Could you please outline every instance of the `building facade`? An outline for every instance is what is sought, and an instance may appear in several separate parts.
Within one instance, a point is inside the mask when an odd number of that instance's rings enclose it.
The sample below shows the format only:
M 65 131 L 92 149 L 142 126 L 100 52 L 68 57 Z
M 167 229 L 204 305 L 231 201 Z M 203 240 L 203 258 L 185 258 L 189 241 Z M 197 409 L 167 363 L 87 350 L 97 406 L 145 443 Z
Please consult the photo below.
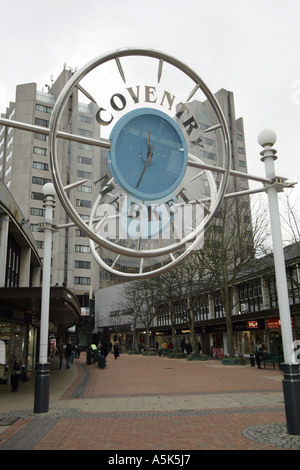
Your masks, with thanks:
M 51 180 L 48 141 L 48 137 L 40 133 L 34 133 L 2 126 L 0 130 L 0 177 L 10 190 L 29 223 L 37 243 L 39 255 L 43 258 L 43 235 L 39 230 L 39 225 L 43 220 L 44 215 L 42 186 Z M 83 300 L 83 296 L 96 290 L 100 287 L 105 287 L 122 282 L 121 278 L 102 269 L 95 261 L 91 253 L 88 238 L 77 228 L 69 225 L 53 234 L 52 263 L 51 270 L 52 274 L 51 285 L 65 285 L 78 296 L 83 306 L 87 307 Z M 65 185 L 81 180 L 87 180 L 84 184 L 70 190 L 68 196 L 83 220 L 87 220 L 99 191 L 99 181 L 110 173 L 105 156 L 106 150 L 85 144 L 57 139 L 60 169 L 60 174 Z M 1 116 L 10 119 L 48 128 L 53 108 L 61 90 L 75 71 L 65 67 L 57 79 L 43 90 L 38 90 L 36 83 L 21 84 L 17 86 L 15 99 Z M 88 99 L 75 87 L 62 114 L 60 130 L 70 133 L 100 139 L 100 127 L 96 120 L 97 105 Z M 222 89 L 215 95 L 222 109 L 230 131 L 232 151 L 231 158 L 231 167 L 243 172 L 247 171 L 244 131 L 242 118 L 236 119 L 235 114 L 233 93 Z M 195 101 L 186 105 L 188 112 L 194 116 L 200 129 L 204 130 L 211 125 L 207 102 Z M 201 146 L 192 149 L 206 163 L 217 164 L 216 141 L 205 137 Z M 54 223 L 58 225 L 67 224 L 71 221 L 58 200 L 54 212 Z M 227 192 L 248 189 L 248 181 L 240 178 L 230 178 Z M 208 184 L 204 177 L 202 184 Z
M 48 136 L 38 133 L 33 133 L 3 126 L 0 130 L 0 176 L 15 198 L 31 228 L 37 243 L 39 255 L 43 258 L 43 235 L 39 230 L 39 224 L 43 222 L 44 215 L 42 187 L 51 180 L 48 143 Z M 88 240 L 74 225 L 59 230 L 53 234 L 52 261 L 51 270 L 52 274 L 51 285 L 68 286 L 76 295 L 81 296 L 99 287 L 99 268 L 91 254 Z M 60 156 L 60 170 L 64 184 L 85 179 L 86 183 L 69 191 L 69 196 L 83 220 L 88 220 L 90 211 L 96 195 L 96 188 L 94 182 L 100 178 L 99 150 L 88 145 L 60 140 L 58 144 L 58 152 Z M 3 117 L 48 128 L 53 108 L 61 90 L 75 71 L 65 68 L 55 82 L 45 91 L 38 90 L 35 83 L 17 85 L 15 101 L 10 103 Z M 61 130 L 80 135 L 99 138 L 99 126 L 95 124 L 95 107 L 94 103 L 79 102 L 79 91 L 75 90 L 69 100 L 61 121 Z M 68 224 L 70 220 L 57 199 L 53 222 L 58 225 Z
M 39 358 L 39 339 L 41 312 L 42 280 L 42 261 L 38 253 L 38 247 L 28 222 L 12 195 L 4 183 L 0 180 L 0 383 L 7 383 L 9 376 L 7 372 L 7 366 L 11 354 L 16 346 L 22 351 L 25 362 L 26 370 L 34 370 Z M 80 322 L 80 305 L 71 291 L 61 286 L 50 288 L 49 318 L 50 334 L 56 338 L 67 333 L 69 327 Z
M 232 314 L 235 353 L 248 357 L 253 354 L 257 341 L 261 341 L 268 352 L 282 356 L 282 346 L 281 333 L 273 255 L 271 254 L 256 260 L 240 273 L 234 288 L 235 293 Z M 195 317 L 195 328 L 196 336 L 200 343 L 202 352 L 210 356 L 228 354 L 225 312 L 221 301 L 219 291 L 213 289 L 203 295 L 200 291 L 194 293 L 198 301 Z M 97 291 L 95 295 L 96 302 L 95 306 L 96 314 L 95 325 L 100 333 L 110 337 L 110 340 L 118 339 L 126 350 L 133 344 L 132 319 L 123 309 L 125 284 Z M 300 249 L 297 243 L 284 248 L 293 335 L 294 340 L 300 340 Z M 150 331 L 150 343 L 153 348 L 158 341 L 160 348 L 166 338 L 172 339 L 171 317 L 168 305 L 159 305 L 157 314 L 153 321 Z M 182 300 L 178 299 L 176 307 L 175 324 L 175 339 L 178 350 L 182 339 L 190 339 L 191 335 L 187 321 L 187 313 Z M 145 325 L 138 324 L 136 328 L 139 341 L 145 344 Z

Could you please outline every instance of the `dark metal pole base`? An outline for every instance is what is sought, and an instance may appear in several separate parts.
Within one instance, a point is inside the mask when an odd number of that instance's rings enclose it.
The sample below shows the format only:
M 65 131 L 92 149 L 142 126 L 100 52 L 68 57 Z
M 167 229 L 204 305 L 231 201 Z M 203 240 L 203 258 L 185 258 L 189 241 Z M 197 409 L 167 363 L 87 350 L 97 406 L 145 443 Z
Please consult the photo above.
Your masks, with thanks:
M 50 379 L 49 370 L 49 363 L 38 363 L 37 366 L 37 373 L 35 383 L 34 413 L 43 413 L 48 412 L 49 408 L 49 377 Z
M 282 364 L 283 368 L 284 377 L 283 382 L 283 390 L 284 396 L 286 417 L 287 423 L 287 433 L 294 435 L 300 435 L 300 374 L 298 364 Z

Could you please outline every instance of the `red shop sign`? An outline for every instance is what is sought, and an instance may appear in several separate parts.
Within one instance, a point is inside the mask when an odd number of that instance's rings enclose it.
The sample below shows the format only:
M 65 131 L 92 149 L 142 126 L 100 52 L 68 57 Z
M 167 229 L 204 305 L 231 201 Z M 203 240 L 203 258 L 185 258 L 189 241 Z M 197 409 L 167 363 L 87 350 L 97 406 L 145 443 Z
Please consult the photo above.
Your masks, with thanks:
M 279 318 L 275 319 L 267 319 L 267 328 L 270 329 L 279 329 L 281 326 L 281 322 Z M 293 320 L 291 317 L 291 324 L 293 327 Z

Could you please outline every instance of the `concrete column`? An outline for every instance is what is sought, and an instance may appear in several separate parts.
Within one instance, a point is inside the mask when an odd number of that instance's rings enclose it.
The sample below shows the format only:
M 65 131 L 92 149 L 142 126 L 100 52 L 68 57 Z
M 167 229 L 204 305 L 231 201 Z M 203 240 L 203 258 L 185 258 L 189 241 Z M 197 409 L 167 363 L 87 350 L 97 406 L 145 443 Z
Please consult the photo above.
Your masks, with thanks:
M 7 254 L 8 239 L 9 225 L 9 216 L 6 215 L 2 215 L 0 219 L 0 287 L 5 287 L 5 278 L 6 270 Z
M 31 255 L 31 251 L 30 247 L 21 247 L 20 269 L 19 278 L 19 286 L 22 287 L 28 287 L 30 282 L 30 269 Z

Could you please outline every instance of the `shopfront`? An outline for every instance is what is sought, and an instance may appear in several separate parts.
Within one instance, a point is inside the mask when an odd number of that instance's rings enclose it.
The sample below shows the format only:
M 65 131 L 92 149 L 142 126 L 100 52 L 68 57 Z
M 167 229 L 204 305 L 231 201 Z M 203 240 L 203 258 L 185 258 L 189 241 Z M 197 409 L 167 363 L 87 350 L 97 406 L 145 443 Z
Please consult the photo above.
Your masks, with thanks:
M 1 351 L 0 360 L 0 380 L 5 372 L 5 366 L 9 361 L 10 356 L 16 346 L 22 351 L 24 358 L 27 370 L 34 370 L 38 359 L 40 314 L 41 298 L 42 291 L 40 287 L 30 287 L 26 288 L 0 288 L 0 347 Z M 73 325 L 78 323 L 80 316 L 80 306 L 77 299 L 68 289 L 61 287 L 52 287 L 50 291 L 49 320 L 55 327 L 58 334 L 65 331 Z
M 247 357 L 254 353 L 255 348 L 258 341 L 259 341 L 267 346 L 267 336 L 265 328 L 265 319 L 259 319 L 257 320 L 247 320 L 233 323 L 234 345 L 236 355 L 241 355 Z
M 0 323 L 0 339 L 2 346 L 2 352 L 0 360 L 0 379 L 3 379 L 5 375 L 5 366 L 9 361 L 10 355 L 12 354 L 14 347 L 18 347 L 21 352 L 23 353 L 27 370 L 31 370 L 35 368 L 36 361 L 37 327 L 32 324 L 32 316 L 16 308 L 11 308 L 7 307 L 4 311 L 1 312 Z

